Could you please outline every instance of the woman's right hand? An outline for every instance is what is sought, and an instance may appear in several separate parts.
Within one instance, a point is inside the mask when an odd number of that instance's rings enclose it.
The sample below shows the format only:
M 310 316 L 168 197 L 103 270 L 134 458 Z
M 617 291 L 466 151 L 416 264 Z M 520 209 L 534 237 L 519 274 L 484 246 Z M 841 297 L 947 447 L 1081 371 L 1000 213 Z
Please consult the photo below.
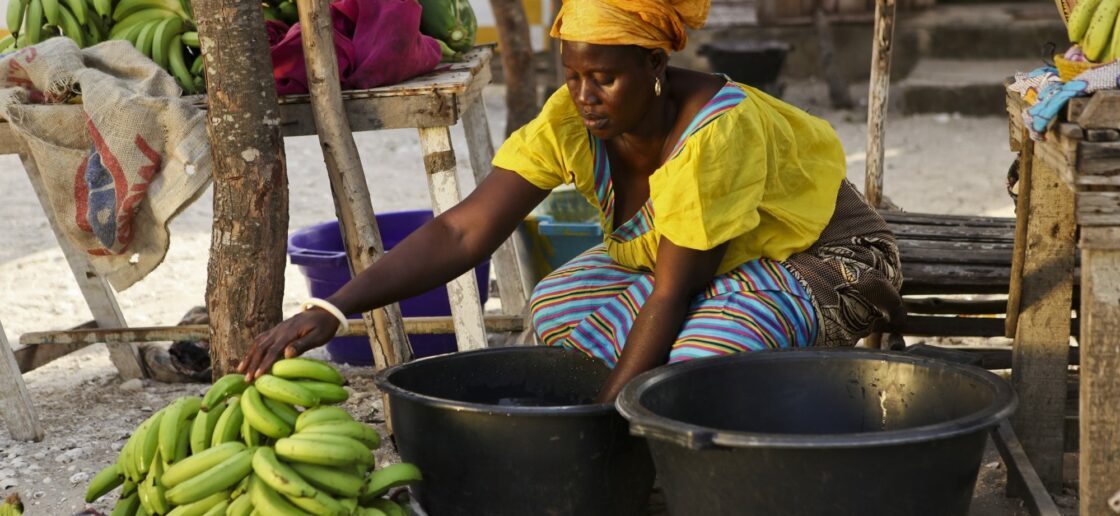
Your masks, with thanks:
M 238 365 L 238 372 L 245 374 L 247 383 L 256 378 L 269 372 L 273 364 L 282 358 L 293 358 L 311 349 L 327 343 L 336 333 L 340 323 L 333 315 L 320 308 L 311 308 L 288 319 L 257 337 L 246 356 Z

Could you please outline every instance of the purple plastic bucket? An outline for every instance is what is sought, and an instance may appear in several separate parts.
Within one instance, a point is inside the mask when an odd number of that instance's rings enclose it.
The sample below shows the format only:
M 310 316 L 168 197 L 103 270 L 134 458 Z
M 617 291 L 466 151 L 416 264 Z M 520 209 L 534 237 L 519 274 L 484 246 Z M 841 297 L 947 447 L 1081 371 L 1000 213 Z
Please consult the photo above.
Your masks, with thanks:
M 292 264 L 298 266 L 305 277 L 312 297 L 327 298 L 349 281 L 351 276 L 338 221 L 333 221 L 304 228 L 291 234 L 288 240 L 288 254 Z M 390 249 L 434 217 L 430 210 L 417 210 L 378 214 L 376 218 L 386 251 Z M 442 286 L 400 302 L 402 314 L 406 317 L 450 316 L 451 312 L 446 288 Z M 342 337 L 332 339 L 326 346 L 332 361 L 356 365 L 372 365 L 373 360 L 368 338 L 363 337 Z M 430 356 L 457 351 L 455 335 L 410 335 L 409 340 L 415 357 Z M 475 271 L 480 290 L 481 299 L 484 304 L 488 298 L 489 263 L 488 259 L 476 267 Z M 361 314 L 348 314 L 353 318 L 359 318 Z

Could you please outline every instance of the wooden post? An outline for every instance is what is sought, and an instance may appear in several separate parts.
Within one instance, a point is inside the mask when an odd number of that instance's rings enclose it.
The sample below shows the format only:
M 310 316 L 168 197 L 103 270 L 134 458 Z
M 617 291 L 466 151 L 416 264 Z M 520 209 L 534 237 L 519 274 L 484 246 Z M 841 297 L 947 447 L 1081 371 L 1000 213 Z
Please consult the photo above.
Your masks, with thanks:
M 521 0 L 490 0 L 498 31 L 504 82 L 506 86 L 507 118 L 504 132 L 507 136 L 535 117 L 538 111 L 537 90 L 528 20 Z
M 883 132 L 887 111 L 888 94 L 890 83 L 890 68 L 896 5 L 896 0 L 876 0 L 874 31 L 868 112 L 869 137 L 866 158 L 866 171 L 864 193 L 867 200 L 874 208 L 882 207 L 883 191 L 883 165 L 884 153 Z
M 43 429 L 39 421 L 30 396 L 22 379 L 22 374 L 14 356 L 13 351 L 8 342 L 2 325 L 0 325 L 0 412 L 12 438 L 16 440 L 27 440 L 40 441 L 44 436 Z
M 460 193 L 457 176 L 455 158 L 448 127 L 419 128 L 421 150 L 425 167 L 428 174 L 429 188 L 434 212 L 437 216 L 460 202 Z M 463 351 L 486 348 L 487 344 L 478 285 L 472 269 L 448 283 L 447 288 L 455 326 L 458 350 Z
M 1120 513 L 1120 343 L 1120 241 L 1116 227 L 1083 227 L 1081 245 L 1081 301 L 1080 322 L 1081 326 L 1080 407 L 1079 477 L 1080 513 L 1086 515 Z
M 1042 481 L 1053 491 L 1061 490 L 1064 435 L 1064 417 L 1068 368 L 1073 269 L 1076 251 L 1073 191 L 1064 184 L 1055 171 L 1036 155 L 1030 170 L 1029 211 L 1025 216 L 1027 221 L 1023 277 L 1020 289 L 1020 313 L 1013 351 L 1012 381 L 1020 399 L 1019 408 L 1011 421 Z M 1008 485 L 1013 490 L 1018 486 Z
M 247 0 L 195 0 L 194 7 L 205 65 L 208 96 L 208 125 L 214 168 L 214 216 L 206 296 L 211 328 L 211 356 L 215 378 L 233 370 L 257 336 L 281 321 L 288 224 L 288 187 L 278 105 L 267 38 L 260 3 Z
M 346 113 L 343 108 L 340 81 L 328 0 L 308 0 L 297 2 L 303 36 L 302 41 L 311 96 L 311 105 L 336 207 L 336 213 L 342 229 L 352 274 L 357 275 L 383 256 L 384 250 L 363 169 Z M 364 314 L 375 365 L 379 369 L 410 360 L 411 354 L 399 306 L 393 305 Z
M 1029 138 L 1028 131 L 1024 129 L 1021 136 L 1021 146 L 1019 158 L 1019 167 L 1018 196 L 1016 200 L 1016 212 L 1019 216 L 1016 221 L 1014 247 L 1012 253 L 1012 264 L 1005 322 L 1005 337 L 1014 338 L 1018 323 L 1020 309 L 1024 262 L 1026 254 L 1027 232 L 1027 215 L 1030 211 L 1030 198 L 1032 167 L 1034 159 L 1035 143 Z

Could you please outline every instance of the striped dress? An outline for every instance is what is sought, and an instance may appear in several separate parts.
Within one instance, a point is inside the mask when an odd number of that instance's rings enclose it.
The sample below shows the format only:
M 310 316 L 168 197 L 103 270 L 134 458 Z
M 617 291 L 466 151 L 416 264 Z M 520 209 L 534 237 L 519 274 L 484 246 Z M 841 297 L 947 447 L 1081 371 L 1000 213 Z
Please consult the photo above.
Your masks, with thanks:
M 761 258 L 748 261 L 715 278 L 702 294 L 696 296 L 669 357 L 670 362 L 745 351 L 807 346 L 814 342 L 817 332 L 817 320 L 812 301 L 802 284 L 778 261 Z M 579 350 L 602 360 L 612 367 L 616 364 L 639 311 L 653 290 L 654 273 L 622 266 L 610 257 L 605 244 L 588 250 L 542 280 L 533 293 L 531 307 L 534 328 L 543 344 Z M 677 143 L 671 157 L 680 152 L 689 137 L 740 103 L 746 96 L 743 90 L 730 82 L 698 113 Z M 589 134 L 593 157 L 596 197 L 606 220 L 613 220 L 614 194 L 605 143 Z M 631 219 L 609 233 L 607 241 L 621 243 L 636 239 L 651 231 L 655 220 L 653 203 L 648 201 Z

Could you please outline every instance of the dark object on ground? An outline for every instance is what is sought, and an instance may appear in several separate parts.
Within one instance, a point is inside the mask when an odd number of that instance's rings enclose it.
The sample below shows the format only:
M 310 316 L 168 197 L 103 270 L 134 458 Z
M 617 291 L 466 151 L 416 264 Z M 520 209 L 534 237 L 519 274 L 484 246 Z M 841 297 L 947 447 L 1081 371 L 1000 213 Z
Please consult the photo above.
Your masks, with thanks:
M 728 75 L 732 80 L 758 88 L 775 97 L 780 97 L 785 87 L 777 81 L 788 53 L 792 48 L 790 44 L 774 40 L 763 41 L 717 41 L 703 45 L 699 50 L 700 54 L 706 56 L 711 69 L 715 72 Z
M 735 514 L 945 516 L 967 514 L 989 430 L 1012 414 L 1017 400 L 1008 383 L 982 369 L 900 354 L 843 349 L 745 353 L 666 366 L 639 376 L 624 389 L 617 403 L 620 411 L 631 423 L 631 432 L 648 438 L 671 514 L 731 515 Z
M 517 347 L 467 352 L 428 358 L 387 369 L 377 375 L 377 386 L 389 395 L 392 425 L 402 460 L 418 464 L 425 478 L 415 491 L 420 503 L 430 514 L 457 515 L 520 516 L 530 514 L 568 514 L 618 516 L 645 515 L 654 475 L 653 466 L 645 441 L 629 436 L 626 423 L 610 404 L 591 404 L 609 371 L 604 364 L 581 353 L 557 348 Z

